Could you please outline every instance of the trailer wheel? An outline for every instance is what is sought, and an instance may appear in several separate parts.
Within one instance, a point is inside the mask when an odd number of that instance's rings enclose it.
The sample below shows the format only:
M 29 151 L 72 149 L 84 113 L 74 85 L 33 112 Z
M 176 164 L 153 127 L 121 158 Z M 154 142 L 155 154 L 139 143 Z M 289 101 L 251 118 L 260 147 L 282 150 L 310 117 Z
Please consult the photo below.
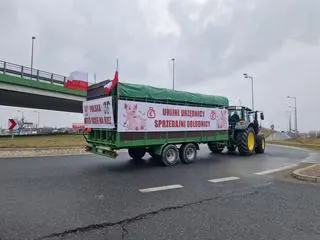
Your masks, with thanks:
M 257 135 L 256 141 L 257 143 L 257 147 L 256 145 L 255 152 L 258 154 L 263 154 L 265 151 L 265 137 L 262 135 Z
M 146 152 L 146 150 L 142 148 L 129 148 L 128 151 L 129 156 L 134 160 L 141 160 L 144 156 Z
M 186 164 L 189 163 L 191 163 L 195 161 L 197 156 L 197 149 L 195 144 L 191 143 L 186 143 L 188 144 L 184 144 L 180 147 L 179 156 L 181 161 Z
M 224 149 L 225 146 L 217 144 L 218 143 L 208 143 L 208 147 L 212 153 L 216 153 L 217 154 L 221 153 Z
M 179 153 L 178 149 L 175 145 L 171 144 L 170 144 L 165 147 L 164 148 L 162 152 L 161 159 L 163 164 L 167 166 L 172 166 L 178 163 L 179 159 Z

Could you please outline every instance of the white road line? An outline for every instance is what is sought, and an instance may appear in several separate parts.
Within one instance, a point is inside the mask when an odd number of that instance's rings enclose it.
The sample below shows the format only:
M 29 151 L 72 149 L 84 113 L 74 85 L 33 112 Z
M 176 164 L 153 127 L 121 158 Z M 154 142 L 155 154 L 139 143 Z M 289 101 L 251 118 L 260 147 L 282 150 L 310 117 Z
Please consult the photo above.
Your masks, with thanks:
M 208 180 L 210 182 L 216 183 L 229 181 L 241 179 L 238 177 L 231 176 L 231 177 L 220 178 Z
M 320 154 L 315 152 L 311 152 L 308 157 L 302 160 L 301 162 L 304 163 L 315 163 L 319 162 L 316 160 L 319 159 Z
M 292 164 L 290 165 L 289 165 L 282 167 L 274 169 L 267 170 L 265 171 L 254 173 L 257 175 L 264 175 L 280 171 L 292 168 L 298 166 L 298 164 Z
M 298 150 L 309 152 L 311 150 L 300 147 L 290 146 L 278 144 L 267 144 L 267 145 L 281 148 L 285 148 L 289 149 Z
M 174 185 L 172 185 L 162 186 L 150 188 L 143 189 L 139 189 L 140 192 L 144 193 L 151 192 L 160 191 L 174 189 L 183 188 L 183 186 L 178 184 Z

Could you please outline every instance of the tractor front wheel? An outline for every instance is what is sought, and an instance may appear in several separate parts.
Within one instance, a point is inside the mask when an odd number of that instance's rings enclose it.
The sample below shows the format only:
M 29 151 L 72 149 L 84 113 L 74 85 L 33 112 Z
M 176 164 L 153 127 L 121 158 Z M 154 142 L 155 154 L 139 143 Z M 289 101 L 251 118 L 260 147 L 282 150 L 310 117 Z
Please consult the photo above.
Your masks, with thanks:
M 252 127 L 237 133 L 237 144 L 240 155 L 250 155 L 254 153 L 256 144 L 256 137 L 255 132 Z
M 224 150 L 225 146 L 221 145 L 220 145 L 217 143 L 208 143 L 208 147 L 211 152 L 217 154 L 218 154 L 222 152 Z
M 263 154 L 265 152 L 265 148 L 266 144 L 265 141 L 265 137 L 262 135 L 258 135 L 256 139 L 257 143 L 257 145 L 255 149 L 255 152 L 258 154 Z
M 237 146 L 231 145 L 227 147 L 228 151 L 228 153 L 234 153 L 236 151 L 236 147 Z

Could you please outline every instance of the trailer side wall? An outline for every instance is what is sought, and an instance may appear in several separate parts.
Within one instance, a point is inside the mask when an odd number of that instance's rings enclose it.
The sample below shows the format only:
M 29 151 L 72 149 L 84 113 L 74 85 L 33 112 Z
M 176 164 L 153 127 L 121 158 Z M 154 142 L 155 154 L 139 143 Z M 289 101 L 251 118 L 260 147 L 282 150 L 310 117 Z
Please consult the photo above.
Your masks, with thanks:
M 226 107 L 229 103 L 227 98 L 219 96 L 204 95 L 151 87 L 142 85 L 119 83 L 118 88 L 114 89 L 111 94 L 113 101 L 112 105 L 113 107 L 116 129 L 93 129 L 88 137 L 88 141 L 95 145 L 104 145 L 113 149 L 117 149 L 135 147 L 163 145 L 167 143 L 177 143 L 192 142 L 203 143 L 217 141 L 228 141 L 228 126 L 220 129 L 215 127 L 211 128 L 187 129 L 188 128 L 163 129 L 160 131 L 148 128 L 137 130 L 119 131 L 119 113 L 122 114 L 121 110 L 118 109 L 120 101 L 131 101 L 143 103 L 159 104 L 178 105 L 181 107 L 211 108 L 217 110 Z M 88 92 L 88 100 L 97 99 L 106 96 L 103 87 L 106 83 L 100 83 L 89 87 Z M 143 114 L 147 114 L 145 110 Z

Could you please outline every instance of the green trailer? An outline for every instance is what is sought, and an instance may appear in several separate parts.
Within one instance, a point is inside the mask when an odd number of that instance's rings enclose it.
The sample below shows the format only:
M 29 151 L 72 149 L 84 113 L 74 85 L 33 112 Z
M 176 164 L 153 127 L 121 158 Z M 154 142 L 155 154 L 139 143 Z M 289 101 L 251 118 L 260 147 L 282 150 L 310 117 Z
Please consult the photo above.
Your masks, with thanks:
M 87 130 L 85 136 L 87 142 L 86 151 L 96 154 L 114 158 L 118 157 L 117 150 L 127 149 L 131 158 L 138 161 L 144 157 L 147 152 L 167 166 L 174 165 L 180 160 L 184 163 L 192 163 L 196 158 L 199 144 L 209 144 L 216 143 L 227 144 L 229 136 L 228 131 L 229 126 L 228 119 L 228 110 L 229 102 L 226 97 L 193 93 L 130 83 L 120 83 L 107 95 L 104 88 L 109 80 L 89 86 L 87 94 L 87 101 L 83 103 L 84 119 Z

